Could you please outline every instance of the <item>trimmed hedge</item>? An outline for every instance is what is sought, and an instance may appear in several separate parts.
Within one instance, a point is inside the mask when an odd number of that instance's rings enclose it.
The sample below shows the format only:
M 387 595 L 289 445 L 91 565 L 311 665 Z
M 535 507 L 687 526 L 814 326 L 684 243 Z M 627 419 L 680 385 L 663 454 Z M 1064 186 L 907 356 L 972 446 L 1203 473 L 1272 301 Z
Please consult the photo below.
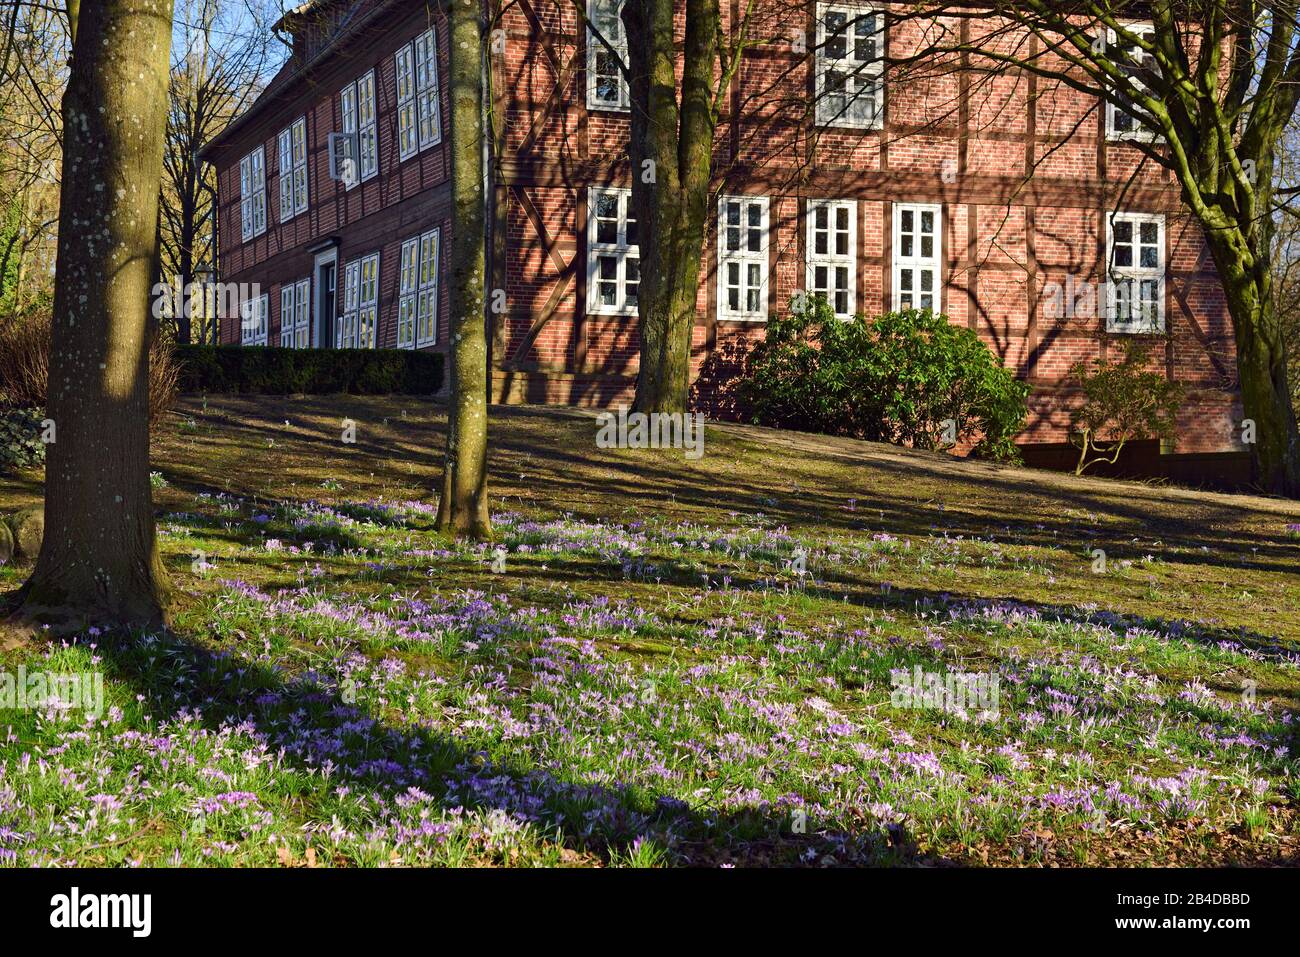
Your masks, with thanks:
M 176 358 L 181 367 L 180 388 L 181 393 L 325 394 L 344 393 L 367 395 L 392 394 L 428 395 L 440 391 L 444 378 L 444 354 L 408 350 L 308 349 L 198 345 L 177 346 Z

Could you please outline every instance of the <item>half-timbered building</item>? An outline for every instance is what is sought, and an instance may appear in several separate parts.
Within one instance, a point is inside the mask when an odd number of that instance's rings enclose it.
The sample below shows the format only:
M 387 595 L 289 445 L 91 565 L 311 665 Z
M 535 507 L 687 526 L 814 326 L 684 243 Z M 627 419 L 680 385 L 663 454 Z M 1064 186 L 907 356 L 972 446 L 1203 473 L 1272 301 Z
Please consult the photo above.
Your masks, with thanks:
M 823 293 L 841 315 L 928 306 L 975 330 L 1004 363 L 1034 387 L 1025 442 L 1059 442 L 1068 428 L 1071 366 L 1140 338 L 1164 373 L 1187 387 L 1177 446 L 1184 451 L 1232 449 L 1238 412 L 1232 332 L 1222 292 L 1199 228 L 1182 207 L 1172 177 L 1144 156 L 1133 116 L 1045 77 L 1010 71 L 996 77 L 958 68 L 886 72 L 881 63 L 927 44 L 925 22 L 856 1 L 792 3 L 766 17 L 727 88 L 716 143 L 716 215 L 707 239 L 694 339 L 695 402 L 706 411 L 720 406 L 738 345 L 762 335 L 765 323 L 798 292 Z M 221 341 L 268 348 L 447 348 L 447 249 L 452 237 L 448 182 L 445 14 L 440 5 L 408 0 L 314 0 L 286 14 L 276 26 L 293 53 L 259 99 L 206 152 L 218 173 L 221 280 L 258 287 L 240 316 L 222 321 Z M 587 0 L 585 21 L 572 0 L 513 0 L 490 34 L 491 118 L 495 132 L 491 191 L 491 357 L 495 400 L 608 405 L 631 401 L 637 365 L 638 227 L 630 205 L 629 96 L 613 55 L 626 48 L 616 0 Z M 723 6 L 728 24 L 745 6 L 733 1 Z M 953 25 L 969 39 L 979 20 Z

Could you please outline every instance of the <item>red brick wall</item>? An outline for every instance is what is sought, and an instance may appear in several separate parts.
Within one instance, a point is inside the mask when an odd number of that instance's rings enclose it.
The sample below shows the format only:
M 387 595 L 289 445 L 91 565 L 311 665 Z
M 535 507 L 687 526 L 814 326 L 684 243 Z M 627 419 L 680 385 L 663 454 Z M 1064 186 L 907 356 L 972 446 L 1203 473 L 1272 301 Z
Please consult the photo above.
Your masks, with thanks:
M 1106 333 L 1102 318 L 1053 318 L 1042 299 L 1044 284 L 1100 280 L 1107 210 L 1162 212 L 1166 215 L 1167 268 L 1166 334 L 1146 336 L 1155 365 L 1188 386 L 1178 449 L 1186 451 L 1234 448 L 1234 354 L 1229 316 L 1200 232 L 1180 206 L 1172 178 L 1130 146 L 1104 138 L 1104 108 L 1057 80 L 1012 75 L 989 78 L 932 70 L 888 79 L 884 131 L 817 130 L 805 120 L 811 80 L 791 42 L 756 45 L 744 58 L 729 100 L 741 118 L 736 130 L 729 110 L 717 132 L 719 189 L 770 197 L 771 305 L 777 309 L 805 285 L 802 210 L 809 196 L 858 200 L 858 310 L 873 312 L 890 307 L 892 202 L 943 203 L 944 309 L 952 321 L 972 326 L 1008 367 L 1035 386 L 1025 441 L 1062 441 L 1074 397 L 1064 380 L 1074 362 L 1111 353 L 1131 336 Z M 506 179 L 503 190 L 510 242 L 504 280 L 509 308 L 498 329 L 501 397 L 596 403 L 629 400 L 637 363 L 635 319 L 585 314 L 585 186 L 594 183 L 628 185 L 626 114 L 586 109 L 585 36 L 565 0 L 522 0 L 505 14 L 506 50 L 494 63 L 505 89 Z M 696 369 L 730 342 L 762 336 L 763 325 L 715 320 L 716 248 L 711 234 L 704 255 L 694 353 Z M 788 5 L 774 10 L 756 36 L 793 36 L 812 16 Z M 719 357 L 694 389 L 697 402 L 711 407 L 728 365 Z M 924 26 L 913 21 L 889 32 L 891 56 L 916 48 Z M 603 373 L 611 376 L 601 389 L 590 384 Z M 999 42 L 1006 46 L 1024 39 L 1006 35 Z
M 259 102 L 256 117 L 210 156 L 217 169 L 219 201 L 218 212 L 221 280 L 258 286 L 261 294 L 270 294 L 269 343 L 279 344 L 281 285 L 310 276 L 314 257 L 308 248 L 331 239 L 338 239 L 339 296 L 344 263 L 362 256 L 380 252 L 378 347 L 395 347 L 401 242 L 436 227 L 442 228 L 441 261 L 446 264 L 450 242 L 449 161 L 445 140 L 447 133 L 447 25 L 440 7 L 412 0 L 394 5 L 377 0 L 363 0 L 346 22 L 362 27 L 350 39 L 325 52 L 319 64 L 295 80 L 283 81 L 298 66 L 292 60 Z M 437 36 L 443 142 L 402 161 L 398 152 L 395 51 L 431 26 Z M 342 130 L 340 90 L 372 68 L 375 72 L 379 164 L 377 175 L 348 190 L 329 176 L 328 135 Z M 303 115 L 307 124 L 309 195 L 308 210 L 281 224 L 279 217 L 279 181 L 278 132 Z M 239 164 L 259 143 L 266 149 L 267 230 L 261 235 L 244 243 L 241 231 Z M 437 349 L 445 348 L 448 311 L 446 282 L 441 284 Z M 221 321 L 221 342 L 240 342 L 238 316 Z
M 1110 353 L 1130 336 L 1107 334 L 1102 318 L 1054 318 L 1044 305 L 1044 284 L 1099 279 L 1106 211 L 1116 209 L 1166 214 L 1168 285 L 1165 334 L 1146 336 L 1154 364 L 1189 387 L 1178 445 L 1183 452 L 1234 447 L 1235 362 L 1229 317 L 1199 230 L 1181 209 L 1172 179 L 1129 145 L 1104 139 L 1104 108 L 1055 79 L 1017 75 L 990 77 L 930 68 L 888 78 L 883 131 L 818 129 L 807 118 L 813 82 L 794 41 L 812 22 L 812 8 L 770 1 L 752 35 L 775 38 L 750 47 L 728 92 L 715 148 L 719 191 L 769 196 L 770 308 L 775 312 L 805 285 L 803 211 L 808 197 L 857 200 L 857 308 L 875 313 L 891 306 L 892 209 L 895 202 L 942 203 L 944 310 L 953 322 L 970 325 L 1008 366 L 1035 387 L 1025 441 L 1061 441 L 1074 397 L 1065 380 L 1074 362 Z M 504 49 L 492 58 L 505 146 L 497 191 L 507 243 L 493 281 L 505 290 L 506 312 L 495 317 L 493 356 L 501 398 L 598 404 L 630 400 L 639 349 L 635 317 L 588 315 L 586 308 L 586 186 L 629 184 L 627 114 L 586 108 L 585 35 L 569 0 L 517 0 L 503 14 Z M 304 277 L 311 266 L 307 246 L 332 235 L 341 241 L 340 262 L 380 250 L 380 345 L 394 344 L 399 241 L 442 224 L 444 260 L 450 237 L 446 155 L 442 146 L 399 164 L 396 152 L 394 51 L 425 27 L 428 5 L 410 0 L 325 56 L 307 78 L 278 87 L 253 121 L 218 150 L 223 280 L 263 283 L 271 302 L 270 340 L 278 341 L 279 283 Z M 377 69 L 380 175 L 348 193 L 327 177 L 326 135 L 341 127 L 338 89 L 372 66 Z M 717 410 L 730 348 L 763 335 L 764 325 L 716 319 L 716 250 L 711 232 L 704 251 L 693 349 L 699 405 Z M 285 225 L 278 224 L 277 132 L 304 112 L 309 118 L 310 211 Z M 251 243 L 240 242 L 238 162 L 260 140 L 267 150 L 268 231 Z M 914 50 L 928 27 L 914 21 L 891 28 L 887 42 L 892 57 Z M 441 12 L 434 14 L 445 81 L 446 29 Z M 224 341 L 238 341 L 237 319 L 223 326 Z M 968 25 L 972 42 L 994 23 Z M 1025 40 L 1008 34 L 995 41 L 1008 47 Z M 357 15 L 383 2 L 364 0 Z

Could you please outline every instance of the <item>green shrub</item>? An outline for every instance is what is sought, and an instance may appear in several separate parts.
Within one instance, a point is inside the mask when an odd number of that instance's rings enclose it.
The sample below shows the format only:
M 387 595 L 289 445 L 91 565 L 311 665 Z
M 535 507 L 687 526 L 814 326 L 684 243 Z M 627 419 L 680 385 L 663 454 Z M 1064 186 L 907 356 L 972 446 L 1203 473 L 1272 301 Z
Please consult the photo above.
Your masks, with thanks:
M 1071 377 L 1079 381 L 1084 395 L 1084 404 L 1072 414 L 1071 442 L 1081 450 L 1074 473 L 1082 475 L 1087 468 L 1099 462 L 1116 463 L 1127 441 L 1151 438 L 1171 439 L 1175 436 L 1177 415 L 1185 396 L 1182 384 L 1171 381 L 1161 372 L 1147 369 L 1149 350 L 1142 342 L 1129 342 L 1124 345 L 1122 359 L 1116 363 L 1098 358 L 1090 365 L 1081 361 L 1070 368 Z
M 372 350 L 298 349 L 230 346 L 190 345 L 175 348 L 180 367 L 180 392 L 191 393 L 321 394 L 344 393 L 368 395 L 391 394 L 430 394 L 440 391 L 444 375 L 443 354 L 402 350 Z
M 746 370 L 737 392 L 757 423 L 934 449 L 979 436 L 975 454 L 1006 460 L 1019 458 L 1012 440 L 1027 418 L 1028 386 L 1016 380 L 971 329 L 952 325 L 944 315 L 915 310 L 890 313 L 869 320 L 859 315 L 850 320 L 837 319 L 825 298 L 795 297 L 789 313 L 771 320 L 766 337 L 747 357 Z
M 7 472 L 39 466 L 44 463 L 46 448 L 42 438 L 42 422 L 46 416 L 42 410 L 30 408 L 19 408 L 0 411 L 0 471 Z

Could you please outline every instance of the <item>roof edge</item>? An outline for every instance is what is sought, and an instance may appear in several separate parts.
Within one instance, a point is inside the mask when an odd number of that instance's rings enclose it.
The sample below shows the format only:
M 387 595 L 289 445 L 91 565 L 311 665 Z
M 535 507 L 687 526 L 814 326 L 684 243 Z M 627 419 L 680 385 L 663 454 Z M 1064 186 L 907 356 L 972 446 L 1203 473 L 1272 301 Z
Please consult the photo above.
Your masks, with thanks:
M 298 84 L 335 53 L 337 47 L 383 14 L 388 12 L 403 0 L 383 0 L 359 20 L 347 24 L 312 58 L 287 76 L 277 89 L 272 90 L 276 77 L 272 79 L 261 95 L 242 113 L 236 117 L 198 151 L 199 161 L 210 162 L 212 153 L 224 146 L 229 139 L 240 132 L 254 119 L 268 108 L 280 95 Z M 271 28 L 278 33 L 283 29 L 294 30 L 295 23 L 321 6 L 322 0 L 310 0 L 285 13 Z M 291 67 L 290 59 L 282 69 Z

